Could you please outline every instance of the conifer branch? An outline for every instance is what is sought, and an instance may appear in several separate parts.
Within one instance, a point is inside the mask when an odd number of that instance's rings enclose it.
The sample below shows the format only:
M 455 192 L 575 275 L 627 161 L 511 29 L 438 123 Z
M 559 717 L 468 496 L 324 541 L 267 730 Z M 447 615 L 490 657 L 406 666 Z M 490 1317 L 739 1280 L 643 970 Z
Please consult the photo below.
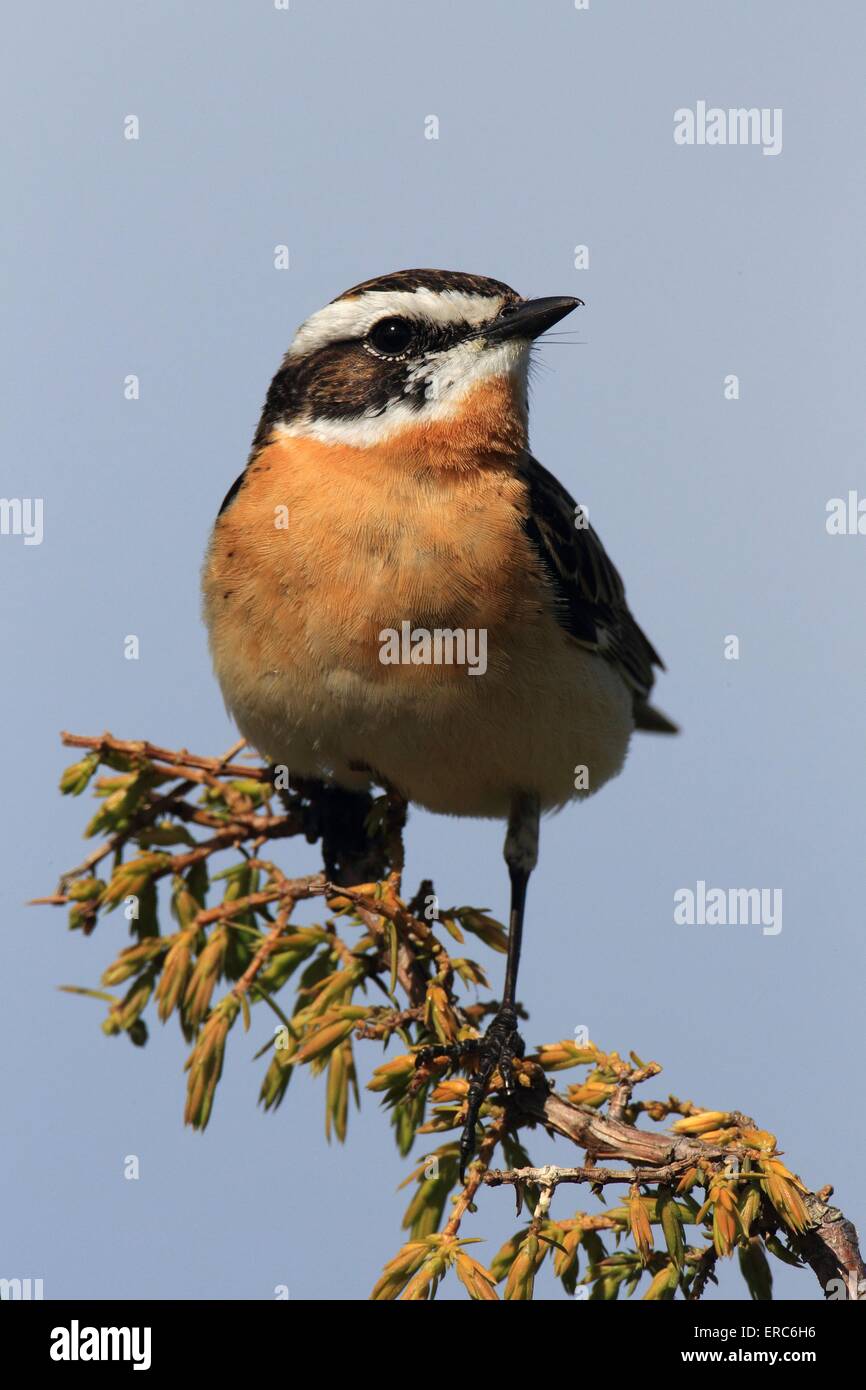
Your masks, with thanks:
M 268 1058 L 259 1098 L 267 1110 L 279 1107 L 297 1066 L 325 1076 L 326 1133 L 347 1138 L 350 1096 L 358 1103 L 355 1045 L 399 1041 L 404 1050 L 377 1066 L 366 1089 L 381 1095 L 401 1154 L 437 1135 L 443 1139 L 406 1180 L 415 1186 L 405 1221 L 412 1238 L 385 1268 L 373 1298 L 431 1299 L 441 1279 L 452 1270 L 474 1300 L 532 1298 L 536 1273 L 547 1258 L 567 1294 L 588 1287 L 601 1299 L 641 1290 L 643 1299 L 700 1298 L 720 1261 L 736 1252 L 751 1298 L 771 1298 L 770 1258 L 811 1267 L 828 1298 L 866 1298 L 866 1273 L 852 1224 L 829 1201 L 833 1189 L 810 1190 L 782 1162 L 776 1139 L 739 1111 L 712 1111 L 674 1097 L 635 1099 L 635 1091 L 658 1077 L 660 1065 L 564 1039 L 514 1062 L 515 1092 L 507 1097 L 497 1073 L 481 1113 L 477 1157 L 460 1184 L 458 1143 L 473 1064 L 471 1044 L 496 1008 L 483 966 L 465 954 L 468 937 L 502 952 L 507 934 L 483 909 L 439 906 L 428 879 L 408 901 L 402 893 L 404 803 L 388 788 L 371 804 L 366 829 L 386 868 L 382 880 L 345 886 L 321 870 L 292 877 L 262 851 L 270 844 L 298 836 L 311 843 L 322 837 L 324 789 L 308 782 L 283 785 L 278 770 L 234 760 L 245 745 L 238 743 L 220 757 L 206 757 L 141 741 L 64 733 L 62 742 L 85 753 L 60 780 L 63 793 L 80 796 L 91 783 L 100 804 L 85 833 L 106 838 L 40 902 L 69 908 L 69 927 L 89 935 L 106 915 L 121 908 L 132 938 L 101 976 L 104 988 L 62 987 L 107 1006 L 103 1032 L 146 1044 L 148 1009 L 164 1024 L 174 1015 L 190 1048 L 185 1121 L 203 1130 L 212 1112 L 229 1038 L 238 1016 L 248 1030 L 261 1002 L 281 1025 L 255 1053 Z M 464 1228 L 486 1190 L 510 1185 L 529 1217 L 487 1268 L 466 1253 Z M 540 1126 L 579 1147 L 586 1159 L 576 1166 L 534 1167 L 522 1143 L 524 1132 Z M 619 1207 L 562 1214 L 560 1189 L 579 1185 L 595 1195 L 618 1184 L 625 1189 Z M 326 919 L 309 927 L 291 922 L 297 902 L 320 900 Z M 566 1069 L 582 1073 L 564 1092 L 553 1090 L 550 1076 Z M 174 921 L 164 930 L 166 892 Z M 642 1118 L 668 1129 L 640 1128 Z M 491 1166 L 501 1149 L 506 1167 Z M 469 986 L 483 997 L 462 999 Z M 286 995 L 296 976 L 294 1004 Z

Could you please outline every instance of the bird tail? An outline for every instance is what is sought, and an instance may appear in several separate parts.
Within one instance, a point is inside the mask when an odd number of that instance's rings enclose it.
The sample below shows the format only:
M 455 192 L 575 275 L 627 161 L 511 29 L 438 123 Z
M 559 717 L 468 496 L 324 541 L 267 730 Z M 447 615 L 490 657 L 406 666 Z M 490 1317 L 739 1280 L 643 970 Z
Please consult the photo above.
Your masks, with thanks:
M 636 702 L 634 713 L 636 729 L 648 732 L 668 734 L 677 734 L 680 728 L 661 711 L 644 701 Z

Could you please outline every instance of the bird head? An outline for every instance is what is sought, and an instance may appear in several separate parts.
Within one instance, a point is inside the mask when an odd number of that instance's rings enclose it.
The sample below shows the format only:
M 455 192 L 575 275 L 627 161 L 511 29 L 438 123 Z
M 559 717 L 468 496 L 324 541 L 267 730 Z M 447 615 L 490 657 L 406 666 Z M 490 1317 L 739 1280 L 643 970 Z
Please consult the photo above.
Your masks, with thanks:
M 525 299 L 501 281 L 475 275 L 437 270 L 406 270 L 357 284 L 308 318 L 299 328 L 272 383 L 256 440 L 260 447 L 277 432 L 363 448 L 405 438 L 434 440 L 438 432 L 460 430 L 482 447 L 484 435 L 495 436 L 497 415 L 510 440 L 522 432 L 525 445 L 527 370 L 531 343 L 582 302 L 572 297 Z

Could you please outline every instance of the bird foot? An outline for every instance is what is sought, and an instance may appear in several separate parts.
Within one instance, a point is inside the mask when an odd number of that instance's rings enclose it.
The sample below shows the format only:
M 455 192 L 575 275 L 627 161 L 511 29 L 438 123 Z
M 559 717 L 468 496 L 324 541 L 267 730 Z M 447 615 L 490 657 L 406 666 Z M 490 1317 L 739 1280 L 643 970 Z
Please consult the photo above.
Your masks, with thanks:
M 481 1108 L 487 1096 L 489 1083 L 498 1070 L 505 1095 L 511 1095 L 515 1089 L 514 1060 L 524 1058 L 525 1044 L 517 1028 L 517 1013 L 512 1007 L 504 1006 L 496 1014 L 483 1037 L 449 1045 L 438 1045 L 422 1048 L 416 1055 L 416 1066 L 428 1065 L 435 1059 L 446 1055 L 453 1065 L 467 1065 L 471 1070 L 471 1079 L 467 1097 L 466 1115 L 460 1143 L 460 1181 L 464 1181 L 466 1168 L 476 1148 L 476 1128 Z

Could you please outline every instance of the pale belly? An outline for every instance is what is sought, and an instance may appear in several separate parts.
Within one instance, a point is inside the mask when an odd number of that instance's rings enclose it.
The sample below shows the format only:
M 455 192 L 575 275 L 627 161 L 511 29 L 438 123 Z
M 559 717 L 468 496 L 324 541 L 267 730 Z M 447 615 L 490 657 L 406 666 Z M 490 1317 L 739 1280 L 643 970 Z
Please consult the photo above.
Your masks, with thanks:
M 569 642 L 558 630 L 547 633 L 546 651 L 542 633 L 523 634 L 510 663 L 471 676 L 466 669 L 443 682 L 435 668 L 388 667 L 388 679 L 375 679 L 339 664 L 263 672 L 253 680 L 229 658 L 216 665 L 225 698 L 244 736 L 266 756 L 296 775 L 324 777 L 351 788 L 366 787 L 378 776 L 429 811 L 466 816 L 506 817 L 514 791 L 535 792 L 544 810 L 596 791 L 622 768 L 633 726 L 630 694 L 608 664 Z

